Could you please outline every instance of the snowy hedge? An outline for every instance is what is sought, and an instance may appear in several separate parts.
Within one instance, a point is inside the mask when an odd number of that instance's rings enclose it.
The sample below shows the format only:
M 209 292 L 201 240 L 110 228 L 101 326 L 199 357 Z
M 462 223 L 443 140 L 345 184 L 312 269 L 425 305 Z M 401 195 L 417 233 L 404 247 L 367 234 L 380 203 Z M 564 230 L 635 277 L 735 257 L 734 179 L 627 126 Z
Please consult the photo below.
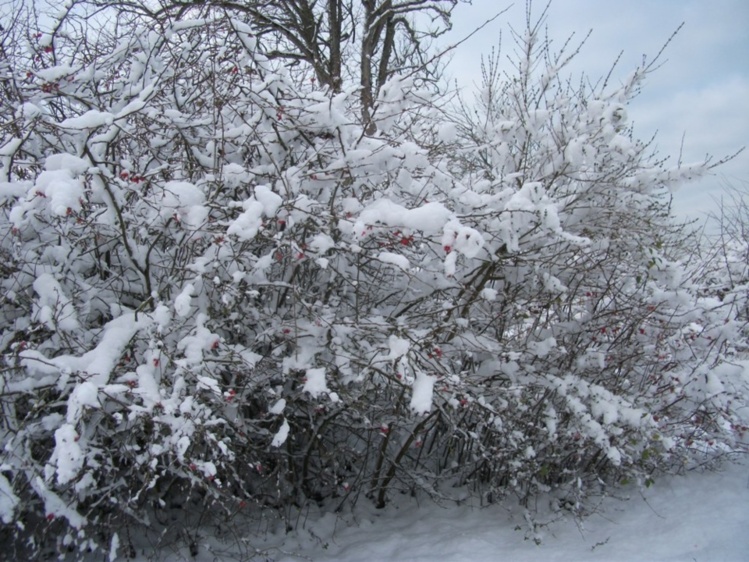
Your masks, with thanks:
M 668 188 L 708 170 L 708 162 L 670 170 L 629 132 L 625 106 L 652 67 L 644 65 L 619 87 L 570 89 L 564 75 L 565 56 L 553 57 L 533 26 L 516 38 L 520 53 L 515 72 L 503 76 L 493 59 L 476 102 L 445 114 L 435 87 L 418 72 L 391 69 L 368 106 L 345 64 L 340 87 L 321 86 L 305 63 L 289 67 L 243 10 L 207 7 L 141 15 L 115 7 L 85 21 L 65 12 L 50 35 L 18 24 L 3 34 L 0 249 L 3 293 L 0 347 L 3 353 L 0 506 L 5 538 L 18 549 L 118 549 L 137 528 L 168 528 L 167 512 L 191 502 L 229 518 L 248 505 L 284 511 L 314 500 L 337 508 L 369 497 L 380 507 L 398 491 L 449 499 L 454 485 L 492 499 L 510 493 L 525 501 L 540 489 L 558 489 L 576 505 L 605 482 L 638 479 L 737 447 L 743 431 L 741 377 L 724 360 L 743 324 L 730 298 L 707 296 L 693 280 L 679 229 L 668 214 Z M 109 19 L 96 40 L 84 30 L 105 15 Z

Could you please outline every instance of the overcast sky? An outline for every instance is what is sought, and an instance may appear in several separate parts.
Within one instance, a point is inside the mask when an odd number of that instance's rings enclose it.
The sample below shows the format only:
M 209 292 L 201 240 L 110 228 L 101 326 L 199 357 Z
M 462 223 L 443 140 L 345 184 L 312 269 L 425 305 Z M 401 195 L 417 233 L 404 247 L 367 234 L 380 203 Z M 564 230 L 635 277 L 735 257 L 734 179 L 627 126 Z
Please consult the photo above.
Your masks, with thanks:
M 654 57 L 681 22 L 686 24 L 664 53 L 665 64 L 648 79 L 641 95 L 631 103 L 628 112 L 639 138 L 647 139 L 657 131 L 656 142 L 660 155 L 671 155 L 676 162 L 684 135 L 683 162 L 696 162 L 709 153 L 717 160 L 746 145 L 748 150 L 716 171 L 716 176 L 681 188 L 674 194 L 674 208 L 679 215 L 699 217 L 716 206 L 710 196 L 719 196 L 722 186 L 728 183 L 749 189 L 749 0 L 553 0 L 547 22 L 550 35 L 557 46 L 573 32 L 581 38 L 591 29 L 592 34 L 572 69 L 596 78 L 606 74 L 620 51 L 624 52 L 614 77 L 624 78 L 641 62 L 643 54 Z M 480 79 L 480 53 L 488 53 L 502 31 L 504 53 L 510 53 L 509 25 L 521 30 L 525 22 L 525 0 L 515 1 L 509 11 L 458 49 L 449 70 L 461 85 L 469 87 Z M 494 0 L 473 0 L 473 5 L 459 5 L 454 14 L 454 29 L 449 40 L 456 40 L 511 3 Z M 534 0 L 534 13 L 540 13 L 547 0 Z

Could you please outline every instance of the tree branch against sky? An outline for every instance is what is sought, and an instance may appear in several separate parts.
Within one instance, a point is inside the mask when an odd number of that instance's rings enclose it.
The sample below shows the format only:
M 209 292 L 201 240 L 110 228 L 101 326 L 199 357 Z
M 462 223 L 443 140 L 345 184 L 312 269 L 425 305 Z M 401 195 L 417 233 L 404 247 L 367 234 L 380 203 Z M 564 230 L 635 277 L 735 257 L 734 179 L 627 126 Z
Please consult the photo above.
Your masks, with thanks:
M 565 0 L 551 3 L 549 10 L 549 32 L 557 49 L 574 32 L 574 41 L 583 39 L 590 30 L 592 34 L 570 68 L 571 73 L 585 72 L 591 76 L 604 76 L 621 52 L 621 59 L 613 75 L 615 80 L 623 80 L 633 67 L 640 63 L 643 55 L 654 56 L 673 32 L 684 22 L 683 27 L 664 53 L 664 65 L 649 78 L 641 96 L 631 101 L 629 110 L 639 137 L 648 138 L 657 132 L 656 144 L 660 151 L 687 162 L 697 161 L 709 154 L 719 159 L 749 144 L 749 36 L 746 32 L 746 23 L 749 19 L 749 4 L 741 0 L 723 0 L 712 4 L 697 0 L 631 1 Z M 744 185 L 749 179 L 749 149 L 732 161 L 714 172 L 718 175 L 683 187 L 674 197 L 674 210 L 681 215 L 703 219 L 709 211 L 717 212 L 713 197 L 727 184 Z M 510 5 L 510 12 L 458 49 L 447 72 L 465 89 L 480 80 L 480 54 L 496 44 L 501 33 L 508 39 L 508 25 L 521 26 L 524 16 L 524 1 Z M 473 4 L 456 11 L 453 29 L 446 41 L 455 41 L 501 7 L 493 0 L 474 0 Z M 545 2 L 536 2 L 533 9 L 539 13 Z

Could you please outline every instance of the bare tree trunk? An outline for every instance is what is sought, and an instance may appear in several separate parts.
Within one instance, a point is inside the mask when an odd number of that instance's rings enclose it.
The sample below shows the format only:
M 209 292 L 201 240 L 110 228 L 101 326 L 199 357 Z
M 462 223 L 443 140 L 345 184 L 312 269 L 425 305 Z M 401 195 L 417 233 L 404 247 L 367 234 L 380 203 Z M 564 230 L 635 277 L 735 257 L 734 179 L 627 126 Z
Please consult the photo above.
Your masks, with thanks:
M 332 92 L 341 92 L 346 56 L 358 56 L 361 114 L 367 133 L 372 134 L 377 129 L 372 120 L 372 110 L 379 91 L 390 76 L 394 66 L 405 64 L 412 68 L 424 63 L 424 48 L 420 42 L 422 36 L 435 37 L 448 29 L 451 12 L 459 0 L 160 0 L 158 10 L 152 10 L 140 3 L 129 0 L 90 0 L 93 4 L 110 6 L 116 4 L 142 16 L 170 21 L 179 20 L 196 8 L 210 11 L 215 9 L 228 10 L 245 15 L 261 39 L 268 39 L 273 46 L 265 52 L 269 58 L 284 59 L 292 65 L 302 62 L 309 64 L 317 82 Z M 418 37 L 406 15 L 418 12 L 428 14 L 434 20 L 440 19 L 444 25 L 436 31 L 422 32 Z M 405 38 L 406 52 L 396 52 L 398 37 Z
M 328 10 L 330 54 L 329 59 L 328 71 L 330 79 L 330 87 L 335 92 L 339 92 L 342 84 L 342 54 L 341 43 L 342 37 L 341 0 L 328 0 Z

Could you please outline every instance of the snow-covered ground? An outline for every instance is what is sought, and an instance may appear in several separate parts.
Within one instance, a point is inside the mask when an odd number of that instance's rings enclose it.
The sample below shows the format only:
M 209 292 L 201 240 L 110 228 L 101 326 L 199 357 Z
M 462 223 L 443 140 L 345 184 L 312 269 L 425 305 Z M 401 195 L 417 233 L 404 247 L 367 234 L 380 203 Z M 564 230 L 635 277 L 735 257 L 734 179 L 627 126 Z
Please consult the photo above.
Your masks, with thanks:
M 479 509 L 467 507 L 440 507 L 430 503 L 408 503 L 383 510 L 364 509 L 361 501 L 356 516 L 307 518 L 303 530 L 284 536 L 267 534 L 232 538 L 232 544 L 199 544 L 198 562 L 221 560 L 247 560 L 254 549 L 258 560 L 284 562 L 304 560 L 323 561 L 503 561 L 526 562 L 575 561 L 658 561 L 737 562 L 749 560 L 749 464 L 732 464 L 717 472 L 692 472 L 685 476 L 659 479 L 641 495 L 636 489 L 616 491 L 623 500 L 606 498 L 595 512 L 581 523 L 568 516 L 559 518 L 537 530 L 542 539 L 539 544 L 528 538 L 528 528 L 521 509 L 505 505 Z M 168 559 L 177 560 L 183 558 L 173 552 Z

